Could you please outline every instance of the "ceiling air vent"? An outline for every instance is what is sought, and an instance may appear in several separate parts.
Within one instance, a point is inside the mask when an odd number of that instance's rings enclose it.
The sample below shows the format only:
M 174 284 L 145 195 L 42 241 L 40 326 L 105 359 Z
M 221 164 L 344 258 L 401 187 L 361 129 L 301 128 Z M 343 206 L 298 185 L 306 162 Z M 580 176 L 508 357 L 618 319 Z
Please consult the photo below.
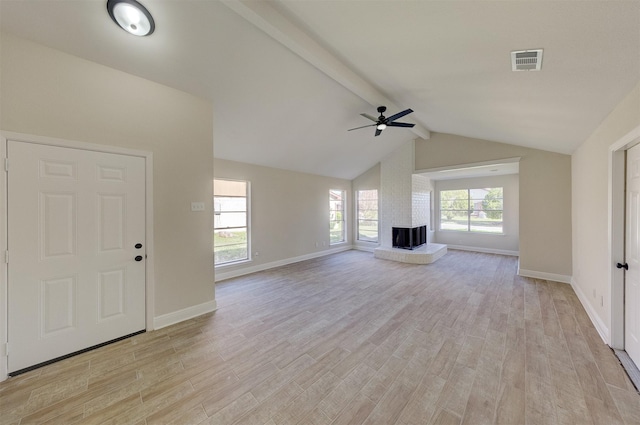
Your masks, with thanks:
M 512 71 L 536 71 L 541 70 L 543 49 L 536 49 L 534 50 L 512 51 L 511 53 Z

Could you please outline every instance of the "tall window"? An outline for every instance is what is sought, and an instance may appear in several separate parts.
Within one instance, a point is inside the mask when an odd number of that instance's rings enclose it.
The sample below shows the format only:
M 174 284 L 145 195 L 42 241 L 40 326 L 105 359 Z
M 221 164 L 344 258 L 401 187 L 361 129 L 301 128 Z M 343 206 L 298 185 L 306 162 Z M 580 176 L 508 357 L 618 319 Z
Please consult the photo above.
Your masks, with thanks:
M 375 190 L 359 190 L 357 193 L 357 213 L 358 221 L 357 225 L 358 233 L 358 240 L 363 241 L 374 242 L 378 242 L 378 191 L 374 189 Z
M 503 187 L 493 188 L 463 189 L 457 190 L 440 190 L 440 230 L 483 233 L 503 233 Z
M 214 265 L 221 265 L 239 261 L 248 260 L 248 245 L 248 182 L 214 179 Z
M 340 243 L 345 241 L 345 224 L 344 220 L 345 216 L 344 212 L 345 208 L 344 201 L 345 203 L 345 191 L 341 190 L 331 190 L 329 191 L 330 229 L 330 244 Z

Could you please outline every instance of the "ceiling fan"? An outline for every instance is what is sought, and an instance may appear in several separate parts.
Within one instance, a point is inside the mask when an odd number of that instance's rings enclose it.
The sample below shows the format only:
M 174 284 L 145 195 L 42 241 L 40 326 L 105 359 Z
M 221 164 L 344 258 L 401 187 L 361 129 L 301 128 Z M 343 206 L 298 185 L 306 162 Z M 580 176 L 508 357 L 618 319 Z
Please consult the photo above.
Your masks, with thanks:
M 400 118 L 413 112 L 413 109 L 407 109 L 403 111 L 393 115 L 389 117 L 385 117 L 383 114 L 386 110 L 386 106 L 380 106 L 376 109 L 381 115 L 377 118 L 365 113 L 359 114 L 362 116 L 374 122 L 374 124 L 354 128 L 347 130 L 349 131 L 374 126 L 376 126 L 375 136 L 379 136 L 383 130 L 389 127 L 403 127 L 410 128 L 416 125 L 412 123 L 395 122 L 395 120 Z

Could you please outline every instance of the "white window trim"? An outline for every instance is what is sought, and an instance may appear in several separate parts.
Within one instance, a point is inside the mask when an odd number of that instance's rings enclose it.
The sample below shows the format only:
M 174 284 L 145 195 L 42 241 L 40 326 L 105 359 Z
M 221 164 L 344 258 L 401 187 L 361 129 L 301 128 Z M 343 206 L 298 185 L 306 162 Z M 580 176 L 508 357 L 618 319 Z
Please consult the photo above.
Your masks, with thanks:
M 253 261 L 252 257 L 251 218 L 251 182 L 248 180 L 214 177 L 214 180 L 220 180 L 236 182 L 244 182 L 247 184 L 246 189 L 246 210 L 247 217 L 246 221 L 247 237 L 247 258 L 245 259 L 219 264 L 215 264 L 215 255 L 214 258 L 214 269 L 222 269 L 243 264 L 244 263 L 248 263 Z M 215 217 L 214 218 L 214 227 L 213 229 L 215 233 Z M 213 208 L 214 209 L 213 213 L 215 214 L 215 204 Z M 215 191 L 212 197 L 215 198 Z
M 377 189 L 360 189 L 355 191 L 355 221 L 355 229 L 356 227 L 355 237 L 356 241 L 363 243 L 379 244 L 380 240 L 380 219 L 379 215 L 380 209 L 380 205 L 379 190 Z M 360 201 L 359 196 L 360 192 L 365 191 L 370 191 L 375 190 L 377 193 L 376 202 L 377 200 L 377 205 L 378 219 L 376 220 L 377 224 L 377 235 L 375 241 L 365 240 L 360 239 L 359 236 L 360 235 L 359 202 Z

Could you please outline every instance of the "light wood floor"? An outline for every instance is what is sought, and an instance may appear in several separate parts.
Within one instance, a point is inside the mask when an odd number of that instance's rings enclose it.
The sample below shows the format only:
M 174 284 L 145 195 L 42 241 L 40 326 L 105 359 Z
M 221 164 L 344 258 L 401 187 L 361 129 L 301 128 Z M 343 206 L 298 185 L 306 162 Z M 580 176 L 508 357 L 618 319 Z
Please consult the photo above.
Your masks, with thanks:
M 217 285 L 218 311 L 177 325 L 145 334 L 18 376 L 0 384 L 0 421 L 4 424 L 58 423 L 161 424 L 381 424 L 640 424 L 640 398 L 609 348 L 603 344 L 569 285 L 515 276 L 517 258 L 494 255 L 452 251 L 433 265 L 419 266 L 373 259 L 370 253 L 351 251 L 227 281 Z

